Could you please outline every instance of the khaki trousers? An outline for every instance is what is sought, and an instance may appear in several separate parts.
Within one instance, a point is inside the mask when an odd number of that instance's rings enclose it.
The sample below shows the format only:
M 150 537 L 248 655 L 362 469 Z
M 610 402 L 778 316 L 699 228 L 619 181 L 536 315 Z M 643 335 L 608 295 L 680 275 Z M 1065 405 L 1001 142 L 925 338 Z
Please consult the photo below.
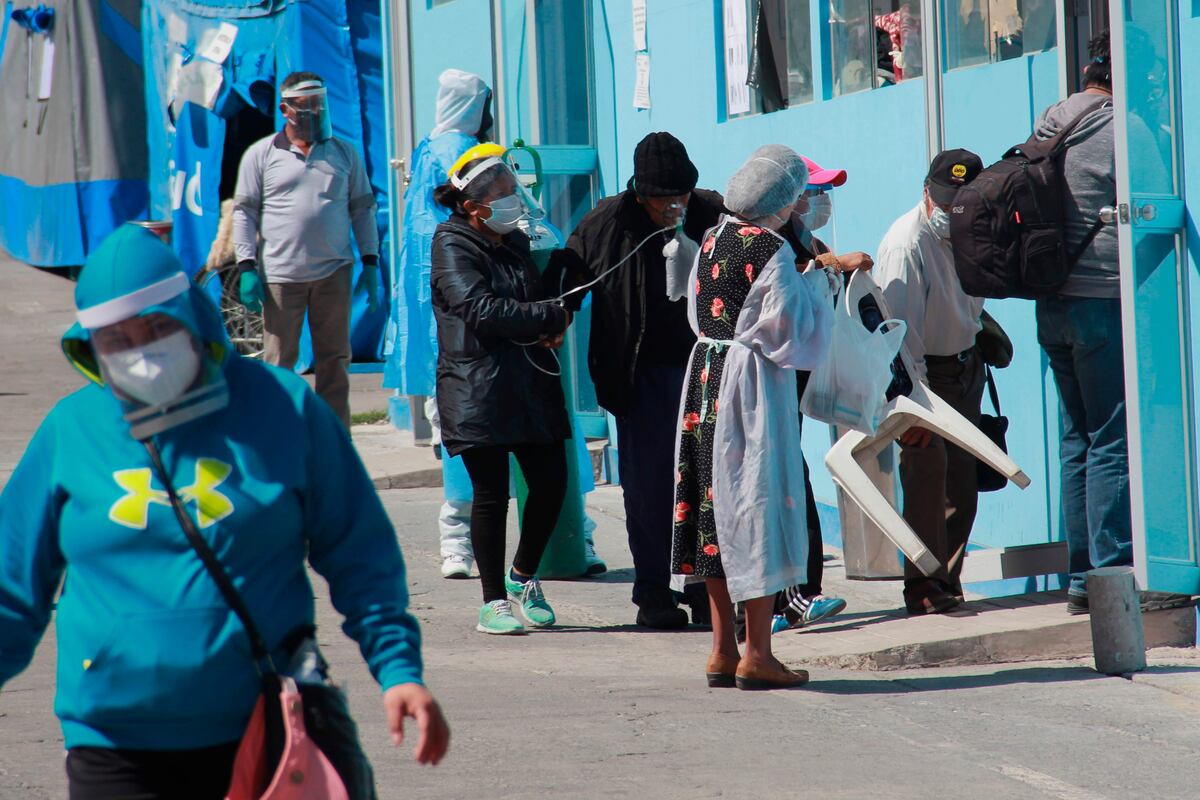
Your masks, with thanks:
M 293 369 L 298 359 L 302 327 L 307 313 L 313 348 L 317 394 L 327 402 L 348 429 L 350 425 L 349 393 L 351 268 L 347 265 L 326 278 L 317 281 L 293 283 L 268 283 L 263 306 L 264 326 L 264 361 L 288 369 Z
M 976 457 L 936 435 L 927 447 L 901 446 L 900 474 L 903 491 L 903 518 L 944 566 L 932 578 L 953 594 L 961 594 L 960 576 L 963 565 L 962 561 L 977 510 Z M 974 424 L 978 424 L 984 383 L 983 364 L 977 349 L 972 348 L 961 361 L 956 357 L 927 357 L 928 384 L 931 390 Z M 905 559 L 905 595 L 915 600 L 929 593 L 927 579 L 912 563 Z

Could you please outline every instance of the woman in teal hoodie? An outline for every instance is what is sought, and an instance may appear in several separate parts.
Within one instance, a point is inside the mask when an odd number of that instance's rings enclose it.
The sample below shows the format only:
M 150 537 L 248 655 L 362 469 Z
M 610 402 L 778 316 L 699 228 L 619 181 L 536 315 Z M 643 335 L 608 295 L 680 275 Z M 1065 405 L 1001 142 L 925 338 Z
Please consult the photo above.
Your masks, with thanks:
M 217 310 L 188 280 L 172 250 L 146 230 L 126 224 L 90 256 L 76 288 L 77 324 L 63 337 L 63 351 L 89 383 L 57 404 L 40 426 L 0 498 L 0 685 L 26 668 L 51 617 L 55 613 L 58 658 L 55 708 L 64 732 L 71 797 L 224 798 L 237 745 L 261 690 L 247 635 L 185 537 L 144 443 L 153 442 L 188 513 L 229 572 L 281 670 L 288 664 L 295 633 L 314 624 L 314 604 L 305 559 L 329 582 L 330 596 L 381 688 L 393 741 L 400 742 L 402 718 L 415 717 L 420 730 L 416 759 L 437 764 L 448 747 L 449 732 L 438 706 L 423 685 L 419 625 L 409 612 L 404 563 L 390 522 L 344 430 L 330 409 L 296 375 L 240 356 L 228 345 Z

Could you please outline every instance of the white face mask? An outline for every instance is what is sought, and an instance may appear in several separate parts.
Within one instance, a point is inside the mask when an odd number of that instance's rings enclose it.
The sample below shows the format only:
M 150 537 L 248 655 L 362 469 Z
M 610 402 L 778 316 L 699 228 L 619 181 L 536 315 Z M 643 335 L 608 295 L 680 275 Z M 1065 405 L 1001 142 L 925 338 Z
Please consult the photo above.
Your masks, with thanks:
M 950 218 L 948 213 L 943 209 L 939 207 L 935 207 L 931 213 L 929 219 L 929 224 L 934 233 L 940 238 L 945 239 L 949 239 L 950 235 Z
M 514 194 L 494 201 L 488 205 L 492 212 L 491 217 L 484 221 L 487 226 L 497 233 L 503 234 L 513 231 L 518 227 L 518 223 L 525 215 L 525 209 L 519 197 Z
M 178 399 L 194 382 L 200 370 L 201 358 L 191 334 L 186 331 L 178 331 L 163 338 L 141 346 L 118 352 L 98 355 L 109 381 L 115 389 L 148 406 L 158 406 Z
M 802 223 L 809 231 L 816 231 L 828 224 L 832 216 L 832 198 L 827 194 L 822 194 L 807 197 L 808 210 L 799 215 Z

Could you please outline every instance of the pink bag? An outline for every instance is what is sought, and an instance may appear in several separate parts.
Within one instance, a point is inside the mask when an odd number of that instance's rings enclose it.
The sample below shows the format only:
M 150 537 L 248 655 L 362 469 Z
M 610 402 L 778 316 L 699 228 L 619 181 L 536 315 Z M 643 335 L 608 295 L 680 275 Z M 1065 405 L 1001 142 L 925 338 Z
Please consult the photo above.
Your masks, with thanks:
M 265 696 L 260 696 L 237 752 L 231 785 L 225 800 L 349 800 L 346 787 L 331 763 L 306 733 L 301 696 L 293 679 L 285 676 L 281 678 L 280 701 L 285 738 L 283 751 L 273 776 L 269 775 L 266 760 L 266 743 Z

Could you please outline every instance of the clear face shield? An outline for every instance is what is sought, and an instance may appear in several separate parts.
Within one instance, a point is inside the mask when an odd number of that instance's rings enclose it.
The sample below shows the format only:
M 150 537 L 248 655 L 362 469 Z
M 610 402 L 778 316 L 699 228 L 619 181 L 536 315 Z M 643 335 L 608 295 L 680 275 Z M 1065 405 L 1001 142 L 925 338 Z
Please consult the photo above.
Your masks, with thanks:
M 822 241 L 834 251 L 838 252 L 836 242 L 837 238 L 834 202 L 830 186 L 810 186 L 802 194 L 793 208 L 791 223 L 796 234 L 807 248 L 814 236 Z
M 312 143 L 324 141 L 332 137 L 332 124 L 329 112 L 325 85 L 317 81 L 304 81 L 281 92 L 282 101 L 286 108 L 285 115 L 294 128 L 297 136 L 304 141 Z
M 166 313 L 154 312 L 133 317 L 91 331 L 91 344 L 104 381 L 121 404 L 134 436 L 141 440 L 225 407 L 228 402 L 228 391 L 220 365 L 214 359 L 205 357 L 202 344 L 182 323 Z
M 484 223 L 495 232 L 503 234 L 516 230 L 524 223 L 536 223 L 545 219 L 545 211 L 507 163 L 497 156 L 485 159 L 463 174 L 450 177 L 451 184 L 468 195 L 470 199 L 489 208 L 491 213 Z

